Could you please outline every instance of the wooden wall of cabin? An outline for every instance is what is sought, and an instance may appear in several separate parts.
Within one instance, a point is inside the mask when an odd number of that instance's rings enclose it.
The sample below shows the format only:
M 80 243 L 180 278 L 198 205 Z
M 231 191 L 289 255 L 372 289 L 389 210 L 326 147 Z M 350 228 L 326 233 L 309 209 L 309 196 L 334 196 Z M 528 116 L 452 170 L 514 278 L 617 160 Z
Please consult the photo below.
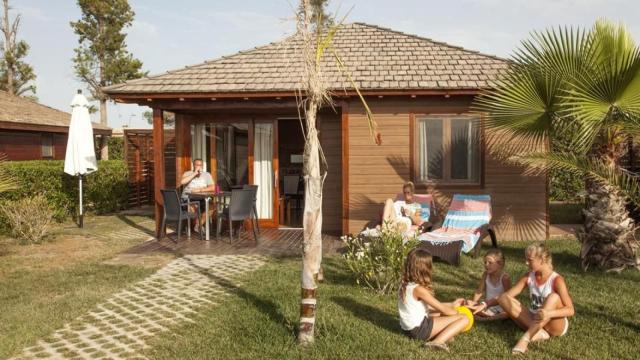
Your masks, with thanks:
M 393 197 L 401 191 L 402 184 L 410 179 L 411 114 L 451 114 L 468 112 L 472 97 L 414 97 L 394 98 L 390 97 L 369 99 L 368 103 L 375 115 L 382 137 L 382 146 L 376 146 L 371 138 L 362 104 L 351 100 L 348 121 L 348 185 L 348 232 L 359 232 L 367 224 L 379 223 L 384 200 Z M 483 166 L 484 180 L 483 185 L 450 187 L 438 186 L 417 188 L 417 193 L 433 193 L 443 216 L 453 193 L 479 194 L 484 193 L 492 195 L 493 222 L 500 240 L 541 240 L 547 238 L 548 228 L 547 203 L 547 176 L 528 176 L 523 174 L 523 168 L 497 160 L 494 150 L 505 144 L 497 143 L 495 148 L 485 148 Z
M 67 137 L 67 133 L 58 133 L 30 131 L 0 130 L 0 153 L 6 154 L 9 159 L 14 161 L 33 160 L 41 160 L 45 159 L 52 160 L 64 160 L 66 148 Z M 48 137 L 51 139 L 52 151 L 52 157 L 43 157 L 43 137 Z
M 323 231 L 332 234 L 339 234 L 342 230 L 342 152 L 341 119 L 340 115 L 330 111 L 320 113 L 320 140 L 328 165 L 328 173 L 324 184 L 323 197 Z

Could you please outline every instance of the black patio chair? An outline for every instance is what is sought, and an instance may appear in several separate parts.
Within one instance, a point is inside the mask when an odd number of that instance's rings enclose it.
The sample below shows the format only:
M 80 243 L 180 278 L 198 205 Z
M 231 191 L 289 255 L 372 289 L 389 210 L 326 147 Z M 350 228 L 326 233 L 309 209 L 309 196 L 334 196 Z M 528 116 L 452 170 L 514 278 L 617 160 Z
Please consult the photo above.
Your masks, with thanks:
M 220 227 L 220 222 L 224 219 L 228 220 L 229 224 L 229 236 L 230 244 L 233 240 L 233 221 L 244 221 L 248 219 L 251 220 L 251 215 L 253 207 L 254 195 L 250 189 L 234 189 L 232 192 L 231 198 L 228 206 L 223 210 L 221 214 L 218 214 L 218 230 Z M 252 225 L 255 242 L 257 242 L 257 237 L 256 230 Z
M 252 214 L 255 222 L 255 226 L 259 235 L 260 232 L 258 223 L 257 204 L 256 206 L 257 200 L 258 185 L 245 185 L 244 184 L 243 189 L 251 190 L 253 195 L 253 203 Z
M 196 218 L 198 223 L 200 237 L 202 240 L 202 234 L 201 213 L 199 203 L 195 202 L 191 202 L 187 199 L 186 201 L 181 201 L 177 190 L 173 189 L 161 189 L 161 193 L 163 198 L 164 208 L 164 212 L 161 227 L 160 240 L 166 233 L 165 227 L 168 222 L 176 222 L 177 234 L 175 242 L 177 243 L 182 232 L 182 222 L 187 219 L 187 232 L 189 239 L 191 235 L 190 219 Z M 195 211 L 190 211 L 192 205 L 196 207 Z

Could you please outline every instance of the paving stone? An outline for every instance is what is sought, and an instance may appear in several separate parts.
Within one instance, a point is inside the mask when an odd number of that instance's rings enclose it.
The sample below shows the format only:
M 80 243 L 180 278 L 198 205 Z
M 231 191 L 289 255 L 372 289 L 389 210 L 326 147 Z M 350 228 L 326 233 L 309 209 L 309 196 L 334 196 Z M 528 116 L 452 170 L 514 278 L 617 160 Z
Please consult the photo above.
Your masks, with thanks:
M 34 346 L 25 348 L 15 359 L 68 359 L 72 358 L 93 359 L 102 357 L 110 359 L 144 358 L 140 352 L 149 347 L 147 341 L 156 335 L 168 331 L 168 327 L 195 321 L 201 311 L 216 304 L 216 300 L 237 290 L 242 284 L 235 280 L 241 275 L 259 268 L 266 262 L 267 258 L 259 255 L 189 255 L 174 260 L 147 278 L 111 296 L 93 310 L 68 324 L 41 340 Z

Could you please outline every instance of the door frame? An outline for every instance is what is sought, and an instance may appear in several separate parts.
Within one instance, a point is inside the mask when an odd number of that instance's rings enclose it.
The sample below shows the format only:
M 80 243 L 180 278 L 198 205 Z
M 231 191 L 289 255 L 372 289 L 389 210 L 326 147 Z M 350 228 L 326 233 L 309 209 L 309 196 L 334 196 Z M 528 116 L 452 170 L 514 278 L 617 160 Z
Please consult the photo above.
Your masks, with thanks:
M 278 175 L 279 171 L 278 152 L 278 118 L 274 115 L 252 114 L 234 114 L 222 115 L 223 118 L 217 118 L 222 114 L 217 114 L 213 116 L 204 115 L 196 117 L 184 117 L 184 130 L 182 134 L 189 137 L 188 142 L 185 138 L 181 142 L 185 144 L 182 152 L 185 159 L 184 164 L 189 164 L 193 161 L 191 125 L 202 124 L 210 126 L 209 131 L 211 135 L 215 135 L 215 130 L 210 125 L 236 123 L 246 123 L 248 127 L 248 140 L 247 158 L 248 184 L 254 184 L 254 169 L 253 165 L 255 144 L 254 143 L 254 128 L 256 123 L 272 123 L 273 141 L 272 159 L 273 181 L 274 185 L 272 189 L 273 201 L 273 217 L 270 219 L 259 219 L 258 223 L 260 227 L 269 228 L 279 228 L 279 180 Z M 209 144 L 211 153 L 208 159 L 208 170 L 216 182 L 218 181 L 217 177 L 216 136 L 209 136 Z M 189 170 L 186 168 L 181 171 Z
M 278 120 L 272 116 L 263 116 L 252 116 L 250 121 L 249 130 L 249 150 L 248 148 L 249 157 L 248 161 L 249 167 L 249 184 L 255 184 L 254 177 L 254 170 L 253 166 L 254 158 L 255 141 L 254 136 L 255 125 L 259 123 L 272 125 L 272 179 L 273 183 L 272 192 L 272 219 L 259 219 L 258 222 L 259 226 L 267 228 L 277 228 L 280 226 L 279 221 L 279 174 L 278 133 Z

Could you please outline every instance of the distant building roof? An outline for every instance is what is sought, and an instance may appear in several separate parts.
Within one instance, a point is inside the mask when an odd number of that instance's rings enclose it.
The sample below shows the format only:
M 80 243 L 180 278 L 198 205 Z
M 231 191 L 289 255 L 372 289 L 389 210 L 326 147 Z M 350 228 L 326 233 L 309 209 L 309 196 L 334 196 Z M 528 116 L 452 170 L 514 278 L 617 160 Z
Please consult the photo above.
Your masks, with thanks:
M 25 98 L 17 96 L 13 96 L 4 91 L 0 91 L 0 128 L 6 128 L 30 130 L 37 130 L 39 129 L 57 132 L 67 132 L 71 117 L 70 113 L 55 109 Z M 111 128 L 92 122 L 93 128 L 96 133 L 107 134 L 111 134 Z
M 333 46 L 341 57 L 361 90 L 475 90 L 488 87 L 491 80 L 495 79 L 498 73 L 507 67 L 507 60 L 422 37 L 363 23 L 351 23 L 343 26 L 335 36 Z M 299 61 L 301 40 L 295 35 L 278 42 L 162 74 L 134 80 L 105 88 L 106 92 L 112 96 L 131 94 L 169 94 L 290 92 L 299 88 L 302 69 Z M 352 89 L 351 84 L 338 70 L 331 54 L 326 54 L 323 60 L 323 68 L 330 90 Z

